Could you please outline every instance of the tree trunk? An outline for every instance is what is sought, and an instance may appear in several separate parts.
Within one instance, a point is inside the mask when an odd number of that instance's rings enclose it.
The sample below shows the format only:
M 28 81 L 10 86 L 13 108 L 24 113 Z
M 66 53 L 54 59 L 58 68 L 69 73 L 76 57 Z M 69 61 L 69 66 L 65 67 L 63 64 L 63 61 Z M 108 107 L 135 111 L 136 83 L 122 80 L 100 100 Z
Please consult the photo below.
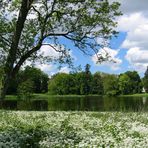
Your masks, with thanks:
M 21 4 L 21 8 L 19 14 L 16 24 L 16 26 L 12 40 L 11 46 L 9 50 L 8 57 L 5 64 L 4 75 L 0 97 L 1 100 L 4 100 L 5 98 L 6 92 L 8 88 L 10 80 L 11 80 L 13 72 L 14 66 L 16 60 L 16 56 L 18 48 L 19 40 L 20 40 L 22 31 L 24 27 L 24 24 L 26 20 L 26 18 L 30 9 L 31 3 L 32 5 L 33 0 L 22 0 Z

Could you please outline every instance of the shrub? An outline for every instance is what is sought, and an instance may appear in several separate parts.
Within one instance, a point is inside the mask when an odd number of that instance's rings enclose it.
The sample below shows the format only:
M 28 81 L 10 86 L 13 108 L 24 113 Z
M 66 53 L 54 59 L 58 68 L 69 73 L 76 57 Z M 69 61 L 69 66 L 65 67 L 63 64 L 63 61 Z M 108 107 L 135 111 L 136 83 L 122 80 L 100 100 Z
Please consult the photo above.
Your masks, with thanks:
M 117 96 L 118 94 L 119 93 L 115 90 L 110 90 L 112 91 L 109 91 L 105 94 L 108 96 Z

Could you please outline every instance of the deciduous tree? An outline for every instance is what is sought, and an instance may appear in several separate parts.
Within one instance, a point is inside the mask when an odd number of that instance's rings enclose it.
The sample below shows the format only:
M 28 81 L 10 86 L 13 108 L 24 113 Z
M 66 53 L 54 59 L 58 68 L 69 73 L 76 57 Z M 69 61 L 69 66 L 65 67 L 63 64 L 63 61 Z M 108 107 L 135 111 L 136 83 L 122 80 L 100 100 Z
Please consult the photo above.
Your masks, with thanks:
M 38 52 L 42 46 L 46 44 L 61 54 L 57 60 L 61 63 L 69 61 L 69 56 L 68 51 L 66 47 L 60 44 L 60 39 L 64 38 L 73 42 L 73 44 L 86 54 L 92 54 L 97 53 L 101 45 L 96 42 L 96 38 L 99 37 L 106 39 L 108 39 L 114 34 L 116 34 L 114 27 L 116 27 L 115 17 L 121 14 L 118 10 L 119 6 L 119 3 L 115 2 L 111 4 L 106 0 L 49 0 L 3 0 L 0 4 L 0 56 L 1 56 L 0 60 L 2 64 L 4 61 L 4 74 L 3 83 L 1 91 L 1 99 L 4 99 L 8 85 L 11 79 L 15 77 L 19 70 L 26 60 L 33 60 L 38 59 L 43 56 Z M 48 61 L 54 60 L 52 54 L 48 56 Z M 98 60 L 102 61 L 103 59 L 101 55 L 98 55 Z M 55 47 L 59 44 L 58 48 Z
M 103 87 L 103 81 L 100 73 L 98 72 L 97 72 L 93 75 L 92 80 L 91 88 L 92 86 L 91 92 L 92 94 L 96 94 L 103 95 L 104 92 Z

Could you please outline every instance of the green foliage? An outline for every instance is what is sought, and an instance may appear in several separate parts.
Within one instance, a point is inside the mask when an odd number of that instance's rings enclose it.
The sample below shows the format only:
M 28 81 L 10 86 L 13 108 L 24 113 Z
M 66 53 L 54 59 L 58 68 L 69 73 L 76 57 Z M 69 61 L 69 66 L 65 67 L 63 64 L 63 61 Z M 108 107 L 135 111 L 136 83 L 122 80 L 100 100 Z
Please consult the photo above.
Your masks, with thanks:
M 84 72 L 80 72 L 78 73 L 77 73 L 73 76 L 75 76 L 75 88 L 76 92 L 75 93 L 79 95 L 84 94 L 84 89 L 85 85 L 84 87 L 85 83 L 84 85 L 85 81 L 84 83 L 85 76 L 84 78 Z
M 11 62 L 16 62 L 16 66 L 25 62 L 25 60 L 29 58 L 33 60 L 43 56 L 41 55 L 37 56 L 36 53 L 40 48 L 45 39 L 49 39 L 49 40 L 54 42 L 55 45 L 60 44 L 58 37 L 62 37 L 68 39 L 74 43 L 74 45 L 86 53 L 89 53 L 89 49 L 88 51 L 84 50 L 89 48 L 98 50 L 99 45 L 95 41 L 94 39 L 100 36 L 106 38 L 104 39 L 109 39 L 113 35 L 117 34 L 115 28 L 117 24 L 114 19 L 122 13 L 118 10 L 120 5 L 118 2 L 110 3 L 107 1 L 90 0 L 78 1 L 64 1 L 60 0 L 52 2 L 47 0 L 37 1 L 31 1 L 27 4 L 28 1 L 23 2 L 20 0 L 13 0 L 11 1 L 2 1 L 0 7 L 1 5 L 0 14 L 0 26 L 1 30 L 0 39 L 0 46 L 2 59 L 6 59 L 6 57 L 11 55 L 10 50 L 11 44 L 13 44 L 12 41 L 15 37 L 14 31 L 19 29 L 21 36 L 16 39 L 18 41 L 17 47 L 14 55 L 16 59 Z M 47 56 L 49 61 L 53 60 L 67 63 L 67 59 L 69 59 L 69 55 L 66 48 L 60 48 L 59 51 L 63 53 L 58 58 L 55 58 L 51 55 Z M 22 19 L 19 23 L 22 24 L 22 29 L 18 24 L 18 18 L 16 14 L 20 13 L 24 15 L 25 7 L 28 7 L 27 11 Z M 24 4 L 24 9 L 20 9 Z M 35 46 L 38 49 L 34 49 Z M 63 54 L 66 56 L 64 58 Z M 30 53 L 29 51 L 33 51 Z M 7 55 L 5 53 L 9 53 Z M 7 34 L 7 36 L 4 35 Z M 62 47 L 62 45 L 59 46 Z
M 36 93 L 47 92 L 48 90 L 48 75 L 43 72 L 39 69 L 34 67 L 27 66 L 23 72 L 22 70 L 22 74 L 21 72 L 20 76 L 23 82 L 24 81 L 25 81 L 29 79 L 32 81 L 33 81 L 34 85 L 33 88 L 34 86 L 34 92 Z
M 90 71 L 90 65 L 88 64 L 86 64 L 85 68 L 85 72 L 84 76 L 85 74 L 84 83 L 85 81 L 84 86 L 84 94 L 90 94 L 91 92 L 91 87 L 92 75 Z
M 96 94 L 103 95 L 104 92 L 103 87 L 103 81 L 100 73 L 96 72 L 93 76 L 91 87 L 92 87 L 91 90 L 92 88 L 91 92 L 92 94 Z
M 142 82 L 140 78 L 140 77 L 136 71 L 129 71 L 125 72 L 126 73 L 120 75 L 119 78 L 119 89 L 120 93 L 125 95 L 126 94 L 130 94 L 141 93 L 142 91 Z
M 52 94 L 63 94 L 61 95 L 72 94 L 83 95 L 94 94 L 114 96 L 116 95 L 123 94 L 123 95 L 130 94 L 141 93 L 142 91 L 142 87 L 143 85 L 141 80 L 140 77 L 136 71 L 128 71 L 122 74 L 118 75 L 109 74 L 101 73 L 98 72 L 92 75 L 89 69 L 90 67 L 91 66 L 87 65 L 86 64 L 85 71 L 80 72 L 72 74 L 58 74 L 54 76 L 53 77 L 50 81 L 49 84 L 49 92 L 52 92 Z
M 48 90 L 49 88 L 49 93 L 54 94 L 64 95 L 65 94 L 72 94 L 74 93 L 74 89 L 73 87 L 75 82 L 74 81 L 73 75 L 71 74 L 59 73 L 54 76 L 53 77 L 50 81 L 49 79 L 49 83 Z
M 117 16 L 121 15 L 119 8 L 120 4 L 118 2 L 110 3 L 106 0 L 105 1 L 91 0 L 74 1 L 72 0 L 66 1 L 60 0 L 56 0 L 52 1 L 46 0 L 37 1 L 33 0 L 24 0 L 26 1 L 18 0 L 1 1 L 0 8 L 0 65 L 4 63 L 4 80 L 2 92 L 0 97 L 4 99 L 9 83 L 14 75 L 15 77 L 19 70 L 24 63 L 28 60 L 32 61 L 39 60 L 45 60 L 49 62 L 54 61 L 60 64 L 66 63 L 71 64 L 72 60 L 68 47 L 60 42 L 62 38 L 70 41 L 79 49 L 86 54 L 93 54 L 98 52 L 99 48 L 103 43 L 99 46 L 96 39 L 99 37 L 103 37 L 106 40 L 110 39 L 112 36 L 117 34 L 115 28 L 117 25 L 116 20 L 115 22 Z M 47 55 L 44 57 L 39 51 L 44 44 L 47 40 L 49 47 L 54 49 L 55 51 L 59 52 L 59 56 Z M 102 61 L 105 59 L 103 57 L 98 55 L 98 61 Z M 17 14 L 21 14 L 18 18 Z M 41 91 L 37 89 L 36 92 Z
M 26 100 L 30 100 L 30 99 L 32 96 L 34 87 L 32 86 L 34 86 L 33 81 L 29 80 L 27 80 L 25 81 L 20 84 L 19 83 L 18 90 L 18 98 L 21 99 Z
M 118 76 L 116 75 L 111 75 L 107 74 L 103 76 L 103 82 L 104 94 L 109 95 L 117 95 L 119 93 L 118 86 Z
M 129 94 L 130 92 L 131 87 L 130 89 L 131 85 L 130 78 L 127 74 L 121 74 L 119 77 L 119 82 L 118 86 L 119 84 L 119 89 L 120 93 L 126 95 L 124 94 Z
M 48 85 L 49 93 L 54 94 L 64 95 L 65 94 L 71 94 L 86 95 L 91 93 L 91 86 L 92 76 L 90 70 L 89 71 L 90 65 L 86 65 L 86 67 L 85 72 L 74 73 L 68 74 L 63 73 L 59 73 L 53 76 L 49 82 L 49 87 Z
M 9 82 L 9 86 L 7 90 L 7 94 L 15 94 L 17 93 L 18 85 L 19 85 L 24 82 L 30 80 L 33 82 L 33 92 L 36 93 L 43 93 L 48 92 L 48 79 L 49 81 L 48 75 L 43 72 L 39 69 L 34 67 L 27 66 L 24 70 L 20 70 L 15 79 L 13 79 Z
M 129 84 L 130 82 L 130 87 L 128 88 L 131 94 L 140 93 L 142 92 L 142 82 L 139 75 L 136 71 L 128 71 L 124 74 L 127 74 L 129 76 L 130 80 Z

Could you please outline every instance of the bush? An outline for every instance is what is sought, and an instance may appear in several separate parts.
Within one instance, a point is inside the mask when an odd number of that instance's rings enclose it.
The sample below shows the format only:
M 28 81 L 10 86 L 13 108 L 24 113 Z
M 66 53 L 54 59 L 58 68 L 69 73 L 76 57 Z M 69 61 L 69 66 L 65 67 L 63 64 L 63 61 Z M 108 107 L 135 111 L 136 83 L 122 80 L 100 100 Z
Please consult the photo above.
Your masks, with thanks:
M 117 96 L 118 94 L 119 93 L 115 90 L 111 90 L 113 91 L 109 91 L 105 94 L 108 96 Z

